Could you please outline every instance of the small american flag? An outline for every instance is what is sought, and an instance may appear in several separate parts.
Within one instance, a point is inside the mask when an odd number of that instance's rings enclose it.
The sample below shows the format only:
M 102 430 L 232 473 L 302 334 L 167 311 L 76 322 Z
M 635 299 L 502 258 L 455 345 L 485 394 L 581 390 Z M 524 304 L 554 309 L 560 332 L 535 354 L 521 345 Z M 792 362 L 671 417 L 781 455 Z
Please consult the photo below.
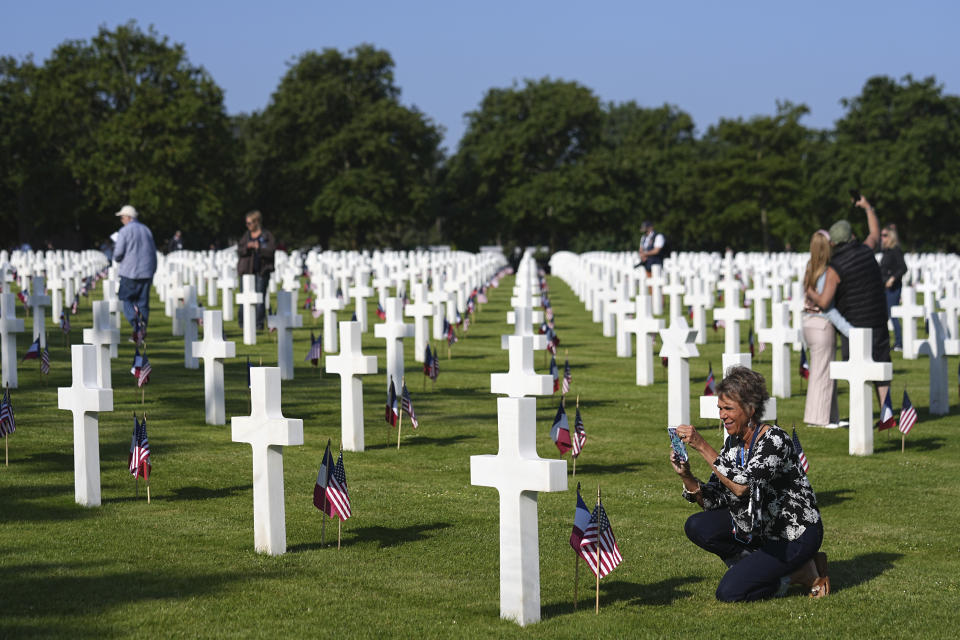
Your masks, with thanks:
M 0 436 L 6 436 L 16 431 L 16 425 L 14 413 L 10 399 L 9 388 L 6 388 L 3 395 L 2 401 L 0 401 Z
M 130 474 L 135 477 L 139 475 L 148 481 L 151 469 L 150 456 L 150 450 L 147 435 L 145 416 L 142 422 L 138 421 L 134 413 L 134 429 L 132 437 L 128 459 L 128 466 Z
M 572 381 L 572 374 L 568 359 L 566 359 L 563 377 L 561 384 L 561 391 L 564 396 L 569 392 Z
M 908 434 L 915 424 L 918 418 L 917 413 L 911 403 L 906 390 L 904 390 L 902 402 L 901 412 L 899 420 L 899 429 L 904 435 Z
M 402 384 L 401 401 L 401 409 L 407 413 L 414 428 L 418 428 L 419 424 L 412 405 L 412 400 L 405 382 Z
M 440 367 L 438 350 L 435 349 L 433 353 L 430 369 L 429 376 L 431 380 L 436 381 L 439 375 Z
M 41 352 L 40 359 L 40 368 L 41 374 L 46 375 L 50 374 L 50 358 L 48 349 L 44 347 Z
M 425 349 L 423 371 L 424 375 L 430 377 L 431 371 L 432 362 L 433 356 L 429 344 L 428 344 Z
M 809 464 L 799 440 L 795 426 L 793 429 L 792 439 L 795 451 L 800 465 L 804 472 L 807 473 L 809 469 Z
M 581 541 L 581 555 L 596 576 L 598 572 L 597 561 L 597 547 L 599 538 L 599 577 L 605 577 L 621 563 L 623 559 L 614 536 L 610 522 L 604 509 L 602 503 L 598 502 L 590 518 L 589 523 Z
M 75 295 L 75 297 L 71 305 L 71 314 L 75 315 L 78 313 L 79 305 L 79 295 Z
M 327 502 L 334 513 L 330 513 L 331 517 L 335 513 L 342 521 L 347 519 L 352 515 L 351 507 L 343 461 L 342 449 L 341 450 L 326 488 L 326 494 Z
M 137 376 L 137 386 L 142 388 L 146 384 L 148 383 L 152 372 L 152 367 L 145 353 L 142 358 L 142 363 Z
M 578 406 L 576 410 L 574 428 L 574 433 L 571 438 L 572 454 L 573 457 L 577 457 L 581 452 L 586 441 L 586 437 L 584 425 L 579 408 Z
M 71 324 L 68 316 L 62 310 L 60 318 L 60 327 L 64 334 L 68 334 L 71 330 Z

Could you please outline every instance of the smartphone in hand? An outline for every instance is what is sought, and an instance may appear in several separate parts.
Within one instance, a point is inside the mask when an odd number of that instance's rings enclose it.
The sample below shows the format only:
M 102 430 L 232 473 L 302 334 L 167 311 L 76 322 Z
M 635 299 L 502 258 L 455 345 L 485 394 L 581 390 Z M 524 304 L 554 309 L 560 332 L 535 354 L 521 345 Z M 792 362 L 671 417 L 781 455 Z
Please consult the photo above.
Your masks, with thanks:
M 687 462 L 689 459 L 685 445 L 677 433 L 677 429 L 674 427 L 667 427 L 668 432 L 673 450 L 676 454 L 676 457 L 683 462 Z

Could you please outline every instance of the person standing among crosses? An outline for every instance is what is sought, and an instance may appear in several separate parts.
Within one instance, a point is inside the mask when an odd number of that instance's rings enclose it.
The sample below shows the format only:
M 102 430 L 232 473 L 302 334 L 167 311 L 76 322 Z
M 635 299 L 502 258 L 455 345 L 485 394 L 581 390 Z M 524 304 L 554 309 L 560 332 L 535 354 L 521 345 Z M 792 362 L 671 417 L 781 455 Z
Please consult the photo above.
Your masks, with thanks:
M 891 362 L 889 335 L 887 328 L 887 306 L 880 268 L 873 254 L 881 239 L 878 219 L 873 207 L 864 196 L 857 194 L 853 204 L 866 212 L 869 234 L 862 244 L 853 236 L 850 223 L 846 220 L 839 220 L 832 225 L 829 232 L 833 252 L 826 274 L 823 290 L 819 292 L 812 287 L 806 286 L 806 297 L 821 309 L 828 309 L 832 303 L 842 316 L 855 328 L 870 328 L 872 335 L 872 359 L 877 362 Z M 881 407 L 889 392 L 890 382 L 874 383 Z M 842 360 L 849 360 L 849 338 L 841 335 Z
M 271 232 L 262 227 L 262 214 L 258 209 L 246 214 L 246 231 L 238 243 L 238 257 L 237 271 L 241 281 L 244 274 L 253 274 L 256 279 L 256 291 L 264 295 L 265 300 L 268 280 L 274 269 L 274 255 L 276 247 L 275 239 Z M 265 321 L 265 302 L 261 301 L 257 306 L 257 329 L 262 331 Z M 239 320 L 242 326 L 242 315 Z
M 894 327 L 894 351 L 902 351 L 902 331 L 900 319 L 890 315 L 891 308 L 900 304 L 901 300 L 902 278 L 907 273 L 907 269 L 902 250 L 899 245 L 898 236 L 895 225 L 889 224 L 881 232 L 882 257 L 880 263 L 881 275 L 884 282 L 887 307 L 887 314 Z
M 115 215 L 120 218 L 123 226 L 118 233 L 113 253 L 113 260 L 119 264 L 118 273 L 120 280 L 117 297 L 123 302 L 123 312 L 133 330 L 132 341 L 139 342 L 145 338 L 149 315 L 149 299 L 152 282 L 157 266 L 157 252 L 152 232 L 147 226 L 138 221 L 138 211 L 129 204 L 123 206 Z M 138 310 L 141 326 L 138 336 Z
M 665 237 L 661 233 L 657 233 L 654 228 L 654 224 L 649 221 L 643 221 L 641 225 L 642 238 L 639 251 L 640 263 L 646 269 L 647 273 L 651 272 L 652 265 L 657 264 L 662 265 L 664 260 Z

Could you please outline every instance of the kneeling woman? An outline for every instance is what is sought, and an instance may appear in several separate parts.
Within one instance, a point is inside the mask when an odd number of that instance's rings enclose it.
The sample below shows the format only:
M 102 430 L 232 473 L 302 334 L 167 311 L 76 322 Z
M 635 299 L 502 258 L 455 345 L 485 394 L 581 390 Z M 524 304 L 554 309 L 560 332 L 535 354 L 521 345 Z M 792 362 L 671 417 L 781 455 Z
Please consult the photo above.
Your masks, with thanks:
M 791 437 L 777 426 L 760 423 L 764 405 L 769 398 L 763 376 L 747 368 L 738 366 L 730 368 L 717 388 L 720 416 L 727 436 L 720 454 L 690 424 L 678 427 L 677 432 L 687 447 L 699 452 L 712 469 L 710 478 L 705 484 L 692 475 L 689 464 L 671 454 L 671 464 L 683 481 L 685 498 L 700 505 L 705 510 L 691 516 L 685 523 L 685 534 L 698 546 L 719 556 L 730 567 L 717 588 L 716 597 L 722 601 L 748 601 L 783 595 L 792 583 L 808 587 L 811 598 L 829 594 L 826 555 L 819 552 L 823 536 L 823 529 L 815 495 L 798 459 Z

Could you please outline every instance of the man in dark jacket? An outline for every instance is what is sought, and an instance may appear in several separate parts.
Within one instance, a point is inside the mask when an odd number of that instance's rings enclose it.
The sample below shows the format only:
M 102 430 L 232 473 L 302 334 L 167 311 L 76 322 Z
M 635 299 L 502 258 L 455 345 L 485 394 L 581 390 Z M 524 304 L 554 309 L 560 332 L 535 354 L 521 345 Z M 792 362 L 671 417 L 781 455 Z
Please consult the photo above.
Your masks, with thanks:
M 257 330 L 263 330 L 266 312 L 265 303 L 269 278 L 274 269 L 274 256 L 276 245 L 275 240 L 271 232 L 262 228 L 262 214 L 257 209 L 246 214 L 246 223 L 247 229 L 238 244 L 238 260 L 237 271 L 241 283 L 243 274 L 253 274 L 256 278 L 256 291 L 262 293 L 264 301 L 257 305 Z M 242 314 L 239 320 L 242 327 Z
M 872 359 L 879 362 L 891 362 L 885 291 L 880 269 L 874 255 L 880 239 L 880 226 L 874 209 L 865 197 L 861 196 L 854 204 L 866 212 L 869 233 L 865 241 L 861 243 L 853 236 L 849 222 L 845 220 L 836 221 L 829 231 L 833 252 L 827 271 L 823 291 L 819 295 L 812 287 L 806 291 L 808 297 L 821 308 L 827 308 L 832 302 L 841 315 L 848 320 L 853 327 L 872 329 Z M 890 382 L 875 383 L 881 407 L 889 391 Z M 842 357 L 849 360 L 849 342 L 846 336 L 841 336 Z

